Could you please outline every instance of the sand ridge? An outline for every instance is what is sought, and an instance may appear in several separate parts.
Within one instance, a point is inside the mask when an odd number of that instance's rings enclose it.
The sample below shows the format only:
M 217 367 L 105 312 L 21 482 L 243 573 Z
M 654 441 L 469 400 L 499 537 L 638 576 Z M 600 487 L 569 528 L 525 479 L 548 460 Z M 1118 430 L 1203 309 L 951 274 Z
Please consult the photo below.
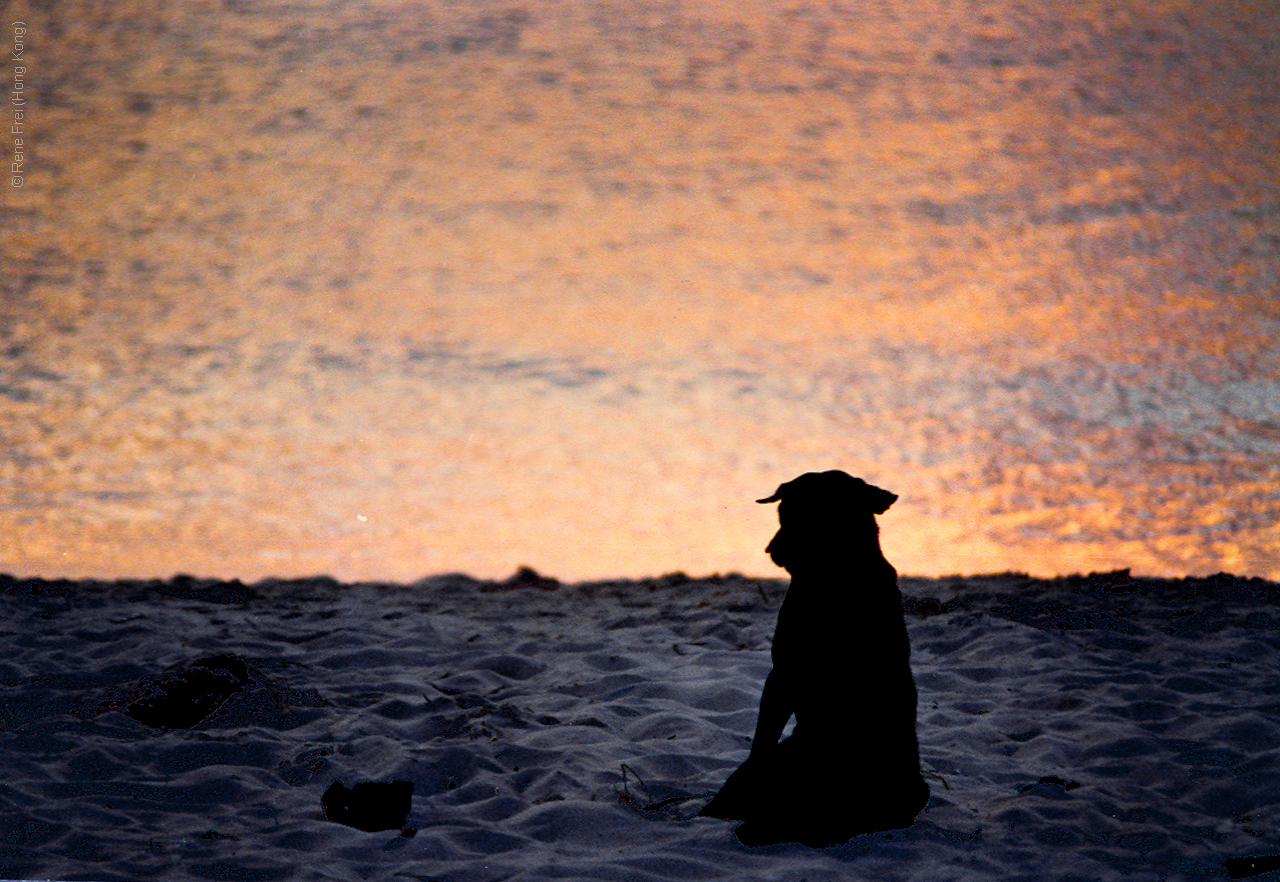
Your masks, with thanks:
M 449 574 L 409 585 L 343 584 L 326 578 L 246 584 L 182 577 L 161 582 L 63 582 L 1 578 L 0 753 L 7 761 L 0 789 L 0 876 L 13 878 L 196 879 L 672 880 L 677 879 L 1172 879 L 1221 875 L 1227 857 L 1280 851 L 1280 721 L 1276 584 L 1230 578 L 1147 581 L 1122 572 L 1048 581 L 1016 575 L 903 580 L 920 704 L 918 731 L 933 798 L 914 826 L 823 851 L 792 844 L 751 850 L 734 841 L 731 823 L 689 816 L 746 754 L 784 582 L 726 576 L 565 585 L 527 571 L 502 584 Z M 161 733 L 102 705 L 151 675 L 212 653 L 233 653 L 248 660 L 255 682 L 196 728 Z M 326 822 L 319 799 L 330 783 L 413 780 L 412 839 Z

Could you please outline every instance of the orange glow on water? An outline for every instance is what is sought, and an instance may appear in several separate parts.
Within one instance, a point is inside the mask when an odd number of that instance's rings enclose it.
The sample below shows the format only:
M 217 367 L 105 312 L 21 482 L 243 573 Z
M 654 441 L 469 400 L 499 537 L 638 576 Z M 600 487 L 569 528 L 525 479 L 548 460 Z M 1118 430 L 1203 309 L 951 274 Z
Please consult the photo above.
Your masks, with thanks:
M 1020 569 L 1043 574 L 1129 566 L 1146 573 L 1235 572 L 1280 577 L 1275 445 L 1280 441 L 1274 134 L 1279 98 L 1264 3 L 1220 14 L 1192 5 L 1023 4 L 974 12 L 924 1 L 899 9 L 784 9 L 774 4 L 545 4 L 518 15 L 502 4 L 352 3 L 313 9 L 264 2 L 30 9 L 32 69 L 41 70 L 27 185 L 6 194 L 0 372 L 9 506 L 0 511 L 0 570 L 55 575 L 206 573 L 247 578 L 305 573 L 404 580 L 447 569 L 501 577 L 523 563 L 563 578 L 732 570 L 770 575 L 771 513 L 750 501 L 804 470 L 844 467 L 902 494 L 883 522 L 886 551 L 901 571 L 922 574 Z

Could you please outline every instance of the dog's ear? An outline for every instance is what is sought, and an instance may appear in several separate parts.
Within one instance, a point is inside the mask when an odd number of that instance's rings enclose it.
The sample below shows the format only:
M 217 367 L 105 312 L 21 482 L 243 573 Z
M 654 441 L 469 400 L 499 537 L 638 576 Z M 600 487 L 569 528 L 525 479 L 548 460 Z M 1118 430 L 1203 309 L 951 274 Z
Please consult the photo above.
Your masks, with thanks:
M 779 486 L 771 496 L 756 500 L 759 503 L 769 503 L 781 501 L 784 492 L 790 482 L 785 482 Z
M 864 483 L 863 498 L 868 508 L 875 514 L 882 514 L 898 499 L 898 495 L 868 483 Z

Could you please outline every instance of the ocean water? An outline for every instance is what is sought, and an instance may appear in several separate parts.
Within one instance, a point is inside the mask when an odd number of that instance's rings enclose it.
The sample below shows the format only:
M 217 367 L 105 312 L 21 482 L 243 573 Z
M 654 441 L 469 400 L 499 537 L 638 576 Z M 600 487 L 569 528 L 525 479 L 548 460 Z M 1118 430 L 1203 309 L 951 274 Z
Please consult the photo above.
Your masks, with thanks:
M 802 471 L 842 467 L 902 496 L 881 519 L 885 552 L 901 571 L 921 575 L 1019 570 L 1042 575 L 1128 567 L 1151 576 L 1232 572 L 1280 579 L 1280 168 L 1280 17 L 1273 2 L 996 3 L 415 2 L 129 2 L 18 4 L 5 23 L 7 109 L 6 164 L 24 156 L 0 203 L 0 570 L 31 576 L 302 575 L 405 580 L 452 569 L 499 578 L 523 563 L 565 579 L 715 571 L 775 574 L 764 553 L 776 516 L 753 501 Z

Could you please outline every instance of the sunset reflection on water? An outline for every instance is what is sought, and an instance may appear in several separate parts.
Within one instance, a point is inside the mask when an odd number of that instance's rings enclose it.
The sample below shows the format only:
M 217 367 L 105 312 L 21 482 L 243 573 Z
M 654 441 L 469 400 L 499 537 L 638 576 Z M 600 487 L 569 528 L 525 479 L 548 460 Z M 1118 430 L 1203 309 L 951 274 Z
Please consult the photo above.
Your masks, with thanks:
M 9 503 L 0 513 L 0 571 L 71 576 L 202 574 L 246 578 L 326 572 L 342 578 L 409 580 L 448 569 L 501 578 L 523 563 L 564 579 L 734 570 L 776 574 L 763 552 L 775 514 L 751 502 L 802 471 L 843 467 L 902 495 L 882 520 L 886 553 L 902 572 L 937 575 L 1014 569 L 1047 574 L 1129 567 L 1146 574 L 1242 573 L 1280 578 L 1279 181 L 1273 151 L 1280 89 L 1266 4 L 1232 3 L 1229 13 L 1192 5 L 1029 4 L 969 11 L 924 2 L 902 9 L 691 5 L 339 3 L 320 8 L 250 0 L 232 5 L 65 4 L 29 11 L 35 164 L 24 189 L 6 194 L 0 368 Z

